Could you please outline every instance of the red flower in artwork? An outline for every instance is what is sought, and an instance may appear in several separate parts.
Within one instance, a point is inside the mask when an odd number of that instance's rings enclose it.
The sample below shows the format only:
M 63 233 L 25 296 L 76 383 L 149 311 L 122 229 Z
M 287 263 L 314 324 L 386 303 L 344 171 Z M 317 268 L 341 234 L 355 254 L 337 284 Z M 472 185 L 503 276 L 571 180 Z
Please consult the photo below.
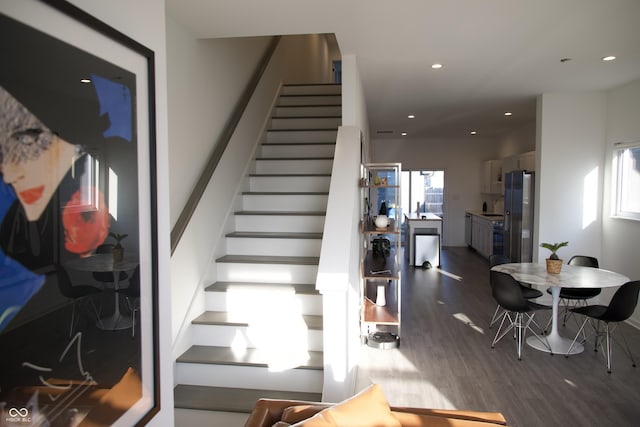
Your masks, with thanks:
M 65 235 L 65 247 L 69 252 L 85 256 L 90 255 L 98 246 L 104 242 L 108 234 L 109 224 L 109 212 L 102 192 L 92 187 L 92 191 L 97 197 L 97 203 L 93 204 L 87 204 L 82 202 L 82 194 L 80 190 L 76 191 L 63 209 L 62 218 Z

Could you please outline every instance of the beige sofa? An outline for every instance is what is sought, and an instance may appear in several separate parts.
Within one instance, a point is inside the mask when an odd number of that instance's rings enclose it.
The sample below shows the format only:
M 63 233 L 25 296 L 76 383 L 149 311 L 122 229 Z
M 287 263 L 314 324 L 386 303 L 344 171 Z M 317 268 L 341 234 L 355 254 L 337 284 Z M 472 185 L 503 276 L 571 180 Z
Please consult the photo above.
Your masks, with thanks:
M 489 412 L 458 410 L 446 410 L 400 407 L 389 407 L 380 387 L 374 384 L 353 397 L 338 404 L 334 404 L 288 400 L 262 399 L 258 400 L 244 427 L 285 427 L 289 426 L 318 427 L 338 426 L 344 427 L 473 427 L 507 425 L 505 418 L 499 412 Z

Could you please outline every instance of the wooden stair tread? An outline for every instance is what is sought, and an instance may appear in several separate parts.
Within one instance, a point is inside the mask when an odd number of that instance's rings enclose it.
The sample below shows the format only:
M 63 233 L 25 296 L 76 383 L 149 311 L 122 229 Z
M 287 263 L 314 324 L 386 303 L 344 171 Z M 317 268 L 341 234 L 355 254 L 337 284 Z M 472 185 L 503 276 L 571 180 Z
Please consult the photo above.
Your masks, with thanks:
M 342 116 L 340 115 L 321 115 L 299 116 L 281 116 L 275 115 L 270 118 L 275 119 L 292 119 L 296 120 L 313 119 L 335 119 L 342 118 Z
M 276 238 L 299 239 L 322 239 L 323 233 L 319 232 L 315 233 L 309 232 L 240 232 L 237 231 L 226 234 L 226 237 L 247 238 Z
M 291 400 L 299 400 L 317 402 L 321 401 L 322 397 L 320 393 L 268 390 L 249 389 L 203 386 L 179 384 L 174 387 L 174 407 L 178 408 L 204 410 L 229 412 L 250 413 L 258 399 L 263 398 Z
M 277 132 L 306 132 L 304 133 L 313 132 L 314 132 L 336 131 L 336 133 L 338 129 L 338 125 L 334 127 L 322 128 L 315 128 L 311 129 L 307 128 L 298 129 L 294 128 L 280 129 L 271 129 L 267 130 L 268 133 Z
M 230 365 L 260 367 L 269 367 L 268 360 L 264 358 L 260 351 L 252 348 L 248 348 L 240 352 L 228 347 L 222 347 L 198 345 L 193 345 L 175 360 L 179 363 L 194 363 L 220 365 Z M 319 351 L 307 351 L 310 360 L 292 369 L 323 370 L 323 353 Z
M 216 262 L 229 263 L 252 263 L 275 264 L 285 264 L 308 265 L 317 265 L 319 262 L 319 257 L 291 256 L 274 256 L 252 255 L 225 255 L 216 259 Z
M 192 324 L 207 325 L 217 325 L 240 326 L 249 326 L 249 319 L 242 315 L 227 312 L 215 311 L 206 311 L 192 321 Z M 322 316 L 310 315 L 301 315 L 308 329 L 313 330 L 323 330 L 323 323 Z
M 276 173 L 272 174 L 264 173 L 259 174 L 255 173 L 257 174 L 249 174 L 249 177 L 288 177 L 292 178 L 307 177 L 331 177 L 331 174 L 318 173 L 314 174 L 288 174 Z
M 225 292 L 230 288 L 247 288 L 264 286 L 265 287 L 274 287 L 293 288 L 296 294 L 309 295 L 319 295 L 319 292 L 315 288 L 315 284 L 307 283 L 276 283 L 254 282 L 241 282 L 219 281 L 210 285 L 205 288 L 205 292 Z
M 293 216 L 325 216 L 327 211 L 238 211 L 233 214 L 238 215 L 270 215 Z
M 289 195 L 293 196 L 304 195 L 328 195 L 328 192 L 312 192 L 290 191 L 277 192 L 265 191 L 247 191 L 242 193 L 242 195 Z
M 255 161 L 284 161 L 282 160 L 289 161 L 306 161 L 329 160 L 334 160 L 334 157 L 326 156 L 322 157 L 256 157 Z

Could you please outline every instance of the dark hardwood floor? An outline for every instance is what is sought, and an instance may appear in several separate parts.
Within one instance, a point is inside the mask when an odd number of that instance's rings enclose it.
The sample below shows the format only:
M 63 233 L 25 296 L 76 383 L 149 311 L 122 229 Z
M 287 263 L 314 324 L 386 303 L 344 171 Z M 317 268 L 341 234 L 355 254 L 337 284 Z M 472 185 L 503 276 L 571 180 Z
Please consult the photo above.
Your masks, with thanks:
M 488 279 L 488 262 L 469 248 L 443 248 L 441 271 L 404 266 L 402 289 L 402 334 L 400 348 L 391 350 L 376 350 L 363 345 L 357 383 L 359 390 L 371 383 L 380 383 L 390 405 L 438 408 L 468 409 L 503 412 L 510 426 L 523 427 L 547 426 L 619 427 L 640 425 L 640 367 L 634 368 L 621 347 L 614 347 L 612 373 L 608 375 L 602 352 L 594 352 L 591 339 L 583 353 L 567 358 L 563 355 L 550 355 L 524 345 L 521 362 L 517 358 L 515 341 L 506 336 L 491 350 L 491 343 L 497 327 L 487 328 L 496 305 L 491 296 Z M 627 324 L 621 324 L 635 358 L 640 362 L 640 331 Z M 564 336 L 573 337 L 578 326 L 571 321 L 559 331 Z M 545 324 L 551 311 L 535 315 Z

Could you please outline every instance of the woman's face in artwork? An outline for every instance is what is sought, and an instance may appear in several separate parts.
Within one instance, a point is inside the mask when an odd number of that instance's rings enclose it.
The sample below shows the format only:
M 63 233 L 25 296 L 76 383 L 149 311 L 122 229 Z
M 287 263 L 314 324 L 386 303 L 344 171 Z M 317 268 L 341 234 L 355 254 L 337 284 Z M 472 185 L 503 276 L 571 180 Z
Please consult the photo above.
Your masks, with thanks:
M 69 166 L 62 151 L 69 152 L 68 148 L 62 147 L 62 143 L 69 145 L 55 135 L 45 125 L 10 94 L 0 86 L 0 171 L 5 182 L 13 187 L 29 221 L 34 221 L 38 219 L 46 207 Z

